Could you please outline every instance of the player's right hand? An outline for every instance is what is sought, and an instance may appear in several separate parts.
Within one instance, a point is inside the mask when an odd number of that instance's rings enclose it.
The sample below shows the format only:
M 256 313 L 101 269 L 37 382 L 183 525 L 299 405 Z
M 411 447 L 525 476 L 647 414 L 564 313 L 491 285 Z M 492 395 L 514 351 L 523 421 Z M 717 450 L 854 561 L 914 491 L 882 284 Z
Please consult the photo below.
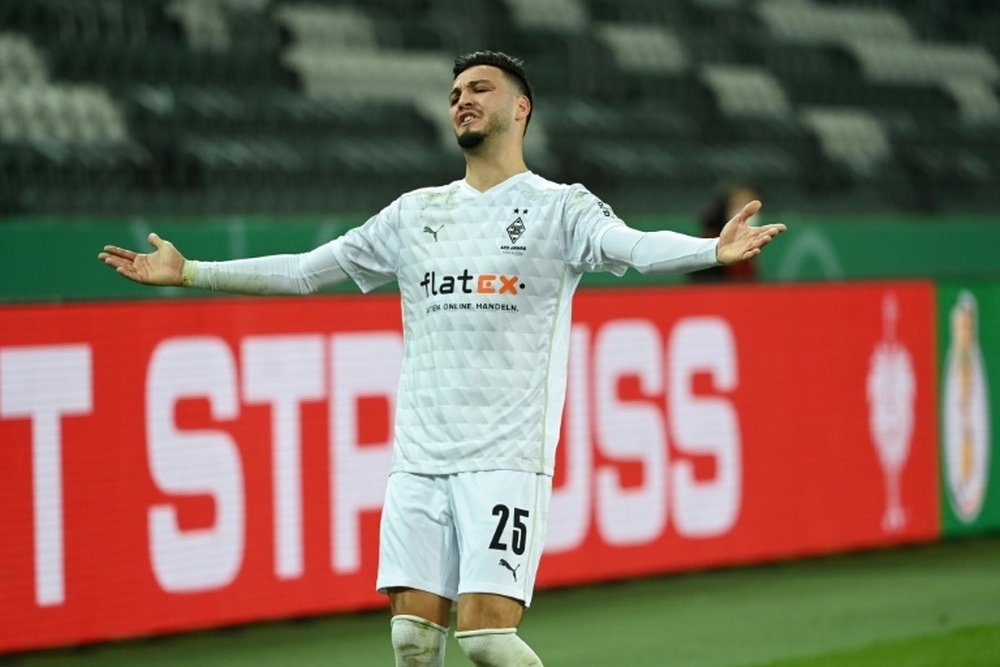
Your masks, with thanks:
M 105 246 L 103 252 L 99 253 L 98 258 L 126 278 L 146 285 L 178 286 L 182 285 L 184 263 L 185 259 L 172 243 L 162 239 L 154 233 L 149 233 L 148 242 L 155 247 L 155 251 L 147 254 L 142 254 L 112 245 Z

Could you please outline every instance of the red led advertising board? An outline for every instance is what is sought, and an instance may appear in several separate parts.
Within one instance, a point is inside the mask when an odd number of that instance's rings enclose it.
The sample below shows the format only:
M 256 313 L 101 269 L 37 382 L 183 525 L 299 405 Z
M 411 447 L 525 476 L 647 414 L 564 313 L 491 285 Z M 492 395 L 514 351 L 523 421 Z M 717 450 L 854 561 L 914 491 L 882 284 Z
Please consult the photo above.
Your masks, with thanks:
M 402 352 L 398 297 L 372 296 L 213 300 L 9 307 L 0 310 L 0 652 L 384 605 L 373 589 L 377 562 L 377 524 L 390 458 L 393 407 Z M 937 488 L 934 293 L 928 282 L 828 286 L 724 287 L 589 291 L 576 295 L 565 414 L 539 587 L 546 587 L 933 539 L 940 531 Z

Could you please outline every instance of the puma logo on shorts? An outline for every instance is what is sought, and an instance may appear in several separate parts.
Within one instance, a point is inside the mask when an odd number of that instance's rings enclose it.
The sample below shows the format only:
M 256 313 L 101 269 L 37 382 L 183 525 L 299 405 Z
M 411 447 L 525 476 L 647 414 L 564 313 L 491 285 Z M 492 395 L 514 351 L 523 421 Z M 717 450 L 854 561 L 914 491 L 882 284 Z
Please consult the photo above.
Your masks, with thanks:
M 501 558 L 499 561 L 499 565 L 507 569 L 511 572 L 515 582 L 517 581 L 517 571 L 521 566 L 519 563 L 516 568 L 512 567 L 506 560 Z

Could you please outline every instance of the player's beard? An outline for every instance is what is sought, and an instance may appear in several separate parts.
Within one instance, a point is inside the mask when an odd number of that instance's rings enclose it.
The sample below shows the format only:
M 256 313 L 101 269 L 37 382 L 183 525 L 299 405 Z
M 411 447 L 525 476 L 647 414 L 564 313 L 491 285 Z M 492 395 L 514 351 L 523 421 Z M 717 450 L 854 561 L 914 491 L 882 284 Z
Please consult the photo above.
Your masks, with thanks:
M 488 138 L 501 134 L 508 129 L 509 123 L 505 123 L 503 117 L 498 114 L 494 114 L 486 117 L 483 130 L 471 130 L 456 133 L 456 138 L 459 145 L 465 151 L 475 151 L 482 147 Z
M 470 130 L 464 133 L 457 135 L 457 141 L 460 147 L 464 150 L 474 150 L 483 144 L 486 138 L 486 132 Z

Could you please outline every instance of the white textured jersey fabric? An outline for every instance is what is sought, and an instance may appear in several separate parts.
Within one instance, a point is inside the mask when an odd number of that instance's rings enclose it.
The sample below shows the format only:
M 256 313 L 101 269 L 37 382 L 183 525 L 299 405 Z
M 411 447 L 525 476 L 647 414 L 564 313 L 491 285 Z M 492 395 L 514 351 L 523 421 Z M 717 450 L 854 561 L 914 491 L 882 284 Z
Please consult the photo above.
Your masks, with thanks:
M 601 251 L 601 236 L 613 226 L 623 224 L 606 205 L 580 185 L 559 185 L 526 171 L 482 193 L 462 181 L 407 193 L 361 226 L 350 231 L 332 244 L 336 259 L 364 292 L 397 278 L 402 298 L 405 349 L 396 409 L 393 470 L 430 474 L 500 469 L 552 474 L 565 392 L 572 295 L 584 271 L 609 270 L 621 276 L 628 265 L 607 259 Z

